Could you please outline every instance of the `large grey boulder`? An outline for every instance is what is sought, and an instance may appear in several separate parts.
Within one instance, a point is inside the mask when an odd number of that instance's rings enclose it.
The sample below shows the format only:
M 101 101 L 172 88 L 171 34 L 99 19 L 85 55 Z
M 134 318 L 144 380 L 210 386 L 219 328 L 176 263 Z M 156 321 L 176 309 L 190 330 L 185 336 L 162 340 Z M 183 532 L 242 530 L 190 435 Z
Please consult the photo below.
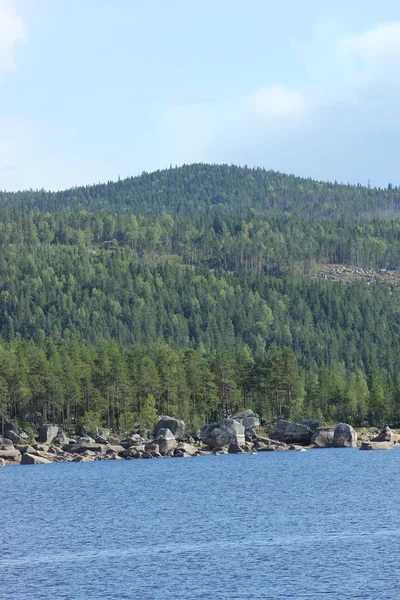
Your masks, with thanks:
M 46 443 L 44 444 L 50 443 L 56 438 L 59 432 L 59 427 L 56 425 L 44 425 L 43 427 L 39 428 L 38 432 L 37 441 L 40 443 Z
M 199 436 L 201 441 L 210 448 L 216 448 L 226 446 L 232 443 L 236 443 L 241 446 L 245 446 L 245 430 L 243 425 L 234 419 L 226 418 L 215 424 L 207 425 L 202 429 Z
M 9 430 L 5 432 L 5 438 L 10 440 L 13 444 L 18 444 L 20 443 L 22 439 L 20 435 L 14 431 L 13 430 Z
M 251 410 L 247 409 L 242 411 L 231 416 L 230 418 L 235 420 L 242 424 L 246 432 L 248 430 L 252 429 L 257 430 L 260 425 L 260 421 L 258 415 Z
M 393 443 L 389 441 L 384 441 L 378 442 L 371 441 L 367 442 L 362 442 L 360 449 L 361 450 L 389 450 L 393 448 Z
M 323 421 L 315 419 L 302 419 L 299 423 L 299 424 L 304 425 L 310 428 L 312 432 L 314 432 L 321 428 L 324 428 L 328 425 Z
M 156 439 L 160 432 L 160 431 L 164 429 L 168 429 L 173 435 L 176 440 L 184 440 L 185 436 L 185 425 L 184 421 L 168 416 L 162 416 L 159 420 L 155 427 L 154 434 Z
M 372 438 L 371 441 L 374 442 L 394 442 L 398 441 L 399 437 L 399 436 L 393 433 L 389 426 L 385 426 L 380 432 L 377 436 Z
M 269 433 L 269 437 L 274 440 L 278 440 L 287 444 L 293 444 L 308 445 L 311 443 L 312 431 L 307 425 L 297 423 L 293 423 L 285 420 L 280 420 L 274 428 Z
M 114 446 L 107 446 L 102 444 L 88 443 L 82 444 L 77 443 L 73 444 L 66 444 L 62 446 L 62 451 L 73 454 L 82 454 L 88 451 L 98 454 L 103 455 L 111 448 L 120 448 L 122 452 L 123 448 L 122 447 Z
M 171 450 L 176 449 L 177 441 L 174 434 L 167 428 L 158 429 L 158 433 L 155 439 L 156 444 L 158 445 L 160 454 L 165 455 Z
M 344 423 L 340 423 L 335 426 L 334 431 L 334 435 L 333 444 L 335 448 L 344 447 L 357 447 L 357 434 L 353 428 L 349 425 Z
M 333 447 L 334 443 L 334 429 L 322 429 L 316 431 L 312 436 L 311 440 L 311 444 L 318 448 L 329 448 Z

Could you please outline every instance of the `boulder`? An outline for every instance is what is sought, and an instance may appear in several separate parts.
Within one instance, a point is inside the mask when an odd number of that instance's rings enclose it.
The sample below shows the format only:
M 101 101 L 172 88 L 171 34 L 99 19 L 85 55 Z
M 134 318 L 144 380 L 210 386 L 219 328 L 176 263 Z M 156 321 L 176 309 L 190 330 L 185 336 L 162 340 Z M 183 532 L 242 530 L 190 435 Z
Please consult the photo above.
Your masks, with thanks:
M 274 451 L 278 451 L 289 450 L 289 445 L 283 442 L 281 442 L 274 440 L 266 440 L 265 442 L 261 442 L 259 441 L 254 444 L 254 448 L 257 452 Z
M 105 454 L 106 450 L 110 448 L 110 446 L 106 446 L 101 444 L 91 444 L 66 444 L 62 446 L 62 451 L 73 454 L 82 454 L 89 450 L 98 454 Z M 123 449 L 121 446 L 121 452 Z
M 175 449 L 173 455 L 173 457 L 188 457 L 189 455 L 184 452 L 185 451 L 179 449 Z
M 311 440 L 311 444 L 318 448 L 328 448 L 333 447 L 334 443 L 334 429 L 322 429 L 316 431 L 312 436 Z
M 91 456 L 75 455 L 72 461 L 73 462 L 93 462 L 95 457 Z
M 69 442 L 70 438 L 69 437 L 64 431 L 60 429 L 57 434 L 57 435 L 52 441 L 53 443 L 57 445 L 61 445 Z
M 84 435 L 82 436 L 77 438 L 76 443 L 79 444 L 94 444 L 95 442 L 95 440 L 91 437 L 88 435 Z
M 153 457 L 153 456 L 150 452 L 146 451 L 143 451 L 141 455 L 142 458 L 147 459 L 152 459 Z
M 216 448 L 226 446 L 232 443 L 236 443 L 242 446 L 245 446 L 245 430 L 243 425 L 234 419 L 226 418 L 215 424 L 205 426 L 200 433 L 200 440 L 206 445 L 211 448 Z
M 224 447 L 214 447 L 212 451 L 214 455 L 220 455 L 227 454 L 228 452 L 228 450 L 226 446 Z
M 389 426 L 385 426 L 380 432 L 377 436 L 372 438 L 371 441 L 374 442 L 392 442 L 394 437 L 392 432 Z
M 235 442 L 236 443 L 233 443 L 229 444 L 228 451 L 229 454 L 243 453 L 244 451 L 240 445 Z
M 170 450 L 174 450 L 177 444 L 175 436 L 168 428 L 163 428 L 158 430 L 157 436 L 155 441 L 159 448 L 160 455 L 166 455 Z
M 314 432 L 319 429 L 327 427 L 327 425 L 324 421 L 313 419 L 302 419 L 299 423 L 299 424 L 304 425 L 310 428 L 312 432 Z
M 108 445 L 109 443 L 108 439 L 105 436 L 101 435 L 96 435 L 94 441 L 96 442 L 94 443 Z
M 21 454 L 18 449 L 17 449 L 12 445 L 0 445 L 0 458 L 4 459 L 8 462 L 15 462 L 19 463 L 21 459 Z
M 293 423 L 285 420 L 279 420 L 276 426 L 269 432 L 269 436 L 271 439 L 283 442 L 287 444 L 293 444 L 308 445 L 311 443 L 312 431 L 307 425 L 297 423 Z
M 245 438 L 247 442 L 254 442 L 258 440 L 258 434 L 256 429 L 255 428 L 245 429 Z
M 54 438 L 56 438 L 59 432 L 59 427 L 56 425 L 45 425 L 39 428 L 37 438 L 36 438 L 39 443 L 50 443 L 52 442 Z
M 379 442 L 375 441 L 370 441 L 368 442 L 362 442 L 360 449 L 361 450 L 389 450 L 393 448 L 393 443 L 390 441 L 383 441 Z
M 52 461 L 42 456 L 30 454 L 31 453 L 24 453 L 21 458 L 21 464 L 25 465 L 40 464 L 50 464 L 53 462 Z
M 107 441 L 108 441 L 110 445 L 121 445 L 121 443 L 120 439 L 113 437 L 107 436 Z
M 181 450 L 187 454 L 187 455 L 192 456 L 196 454 L 198 450 L 198 448 L 197 448 L 192 445 L 185 442 L 181 442 L 178 446 L 178 449 Z
M 184 421 L 167 416 L 162 416 L 159 420 L 155 427 L 155 438 L 157 438 L 161 430 L 167 429 L 172 433 L 176 440 L 184 440 L 185 436 L 185 425 Z
M 252 429 L 257 430 L 260 425 L 260 421 L 258 415 L 251 410 L 247 409 L 242 411 L 231 416 L 230 418 L 235 420 L 242 424 L 246 432 L 248 430 Z
M 30 453 L 31 454 L 35 452 L 34 448 L 32 446 L 28 445 L 20 445 L 16 447 L 20 452 L 22 454 L 26 453 Z
M 159 450 L 160 452 L 158 444 L 155 442 L 147 442 L 144 447 L 145 450 L 151 452 L 157 452 L 158 454 Z
M 335 426 L 334 431 L 333 445 L 335 448 L 346 447 L 357 447 L 357 435 L 354 429 L 349 425 L 344 423 L 340 423 Z
M 144 439 L 138 434 L 131 434 L 125 439 L 120 442 L 121 445 L 125 448 L 129 448 L 129 447 L 142 445 L 144 443 Z M 112 438 L 108 438 L 109 441 Z
M 48 445 L 35 443 L 36 444 L 32 444 L 32 446 L 34 449 L 34 450 L 43 452 L 47 453 L 49 449 L 49 447 Z
M 13 445 L 12 441 L 6 438 L 0 438 L 0 445 L 7 446 L 13 446 Z
M 3 467 L 7 465 L 5 464 L 7 464 L 5 459 L 1 458 L 0 459 L 0 467 Z
M 5 432 L 5 438 L 10 440 L 13 444 L 18 444 L 20 443 L 22 439 L 20 435 L 14 431 L 13 430 L 9 430 Z
M 120 445 L 112 445 L 104 446 L 105 445 L 99 447 L 105 448 L 106 452 L 107 455 L 112 454 L 117 454 L 117 455 L 123 452 L 124 450 L 124 448 Z M 96 452 L 98 452 L 98 450 L 93 450 Z M 103 453 L 103 450 L 100 452 Z

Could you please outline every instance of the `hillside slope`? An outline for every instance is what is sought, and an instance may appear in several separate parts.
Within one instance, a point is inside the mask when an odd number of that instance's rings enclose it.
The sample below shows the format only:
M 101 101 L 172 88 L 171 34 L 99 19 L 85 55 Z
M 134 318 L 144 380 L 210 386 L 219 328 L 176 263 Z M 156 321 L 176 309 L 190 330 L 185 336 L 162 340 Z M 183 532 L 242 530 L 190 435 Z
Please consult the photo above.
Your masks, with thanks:
M 276 214 L 287 212 L 319 218 L 369 218 L 400 213 L 400 192 L 398 188 L 379 189 L 333 183 L 325 183 L 261 169 L 223 165 L 192 164 L 140 175 L 116 182 L 74 188 L 60 192 L 28 191 L 12 193 L 0 192 L 0 206 L 25 206 L 31 209 L 36 208 L 42 211 L 92 211 L 105 210 L 120 213 L 148 214 L 153 215 L 164 211 L 175 216 L 194 216 L 219 213 L 234 215 L 246 215 L 251 209 L 261 214 Z

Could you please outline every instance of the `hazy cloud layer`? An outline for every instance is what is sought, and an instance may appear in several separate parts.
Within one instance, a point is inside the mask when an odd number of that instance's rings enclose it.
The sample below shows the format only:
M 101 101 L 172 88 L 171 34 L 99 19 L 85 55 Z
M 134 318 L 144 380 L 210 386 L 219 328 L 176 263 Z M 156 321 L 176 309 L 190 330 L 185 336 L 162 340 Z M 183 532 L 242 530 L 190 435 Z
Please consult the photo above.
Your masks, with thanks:
M 174 126 L 167 132 L 171 137 L 171 148 L 177 147 L 174 158 L 178 164 L 187 160 L 221 161 L 246 163 L 250 165 L 264 165 L 283 169 L 279 165 L 290 164 L 293 172 L 312 175 L 318 170 L 313 167 L 336 158 L 343 158 L 343 179 L 357 180 L 362 160 L 368 159 L 366 148 L 361 147 L 357 156 L 353 155 L 357 140 L 363 146 L 363 137 L 369 134 L 400 134 L 400 113 L 398 109 L 400 97 L 400 83 L 398 76 L 400 65 L 400 22 L 384 24 L 360 34 L 338 36 L 334 27 L 328 28 L 333 38 L 322 37 L 320 31 L 305 49 L 305 70 L 312 74 L 301 88 L 288 87 L 283 81 L 261 86 L 246 97 L 220 99 L 205 111 L 196 109 L 191 116 L 187 109 L 181 121 L 174 115 Z M 392 159 L 400 158 L 400 150 L 392 148 Z M 310 48 L 316 61 L 312 64 Z M 321 64 L 321 55 L 325 60 Z
M 16 3 L 9 0 L 0 0 L 0 82 L 6 73 L 14 69 L 16 65 L 15 54 L 17 44 L 26 40 L 27 33 L 25 26 L 16 9 Z

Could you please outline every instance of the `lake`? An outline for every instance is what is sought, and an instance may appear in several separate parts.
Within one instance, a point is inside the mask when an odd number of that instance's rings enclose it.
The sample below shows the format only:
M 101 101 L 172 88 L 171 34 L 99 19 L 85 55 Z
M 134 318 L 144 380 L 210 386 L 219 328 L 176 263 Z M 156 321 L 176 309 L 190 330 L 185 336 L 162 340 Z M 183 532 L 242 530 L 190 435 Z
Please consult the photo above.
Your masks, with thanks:
M 400 510 L 399 506 L 400 448 L 390 451 L 361 452 L 357 449 L 336 449 L 203 457 L 187 459 L 164 459 L 4 467 L 0 471 L 1 540 L 0 571 L 0 600 L 131 600 L 202 599 L 206 600 L 297 599 L 397 599 L 400 576 Z

